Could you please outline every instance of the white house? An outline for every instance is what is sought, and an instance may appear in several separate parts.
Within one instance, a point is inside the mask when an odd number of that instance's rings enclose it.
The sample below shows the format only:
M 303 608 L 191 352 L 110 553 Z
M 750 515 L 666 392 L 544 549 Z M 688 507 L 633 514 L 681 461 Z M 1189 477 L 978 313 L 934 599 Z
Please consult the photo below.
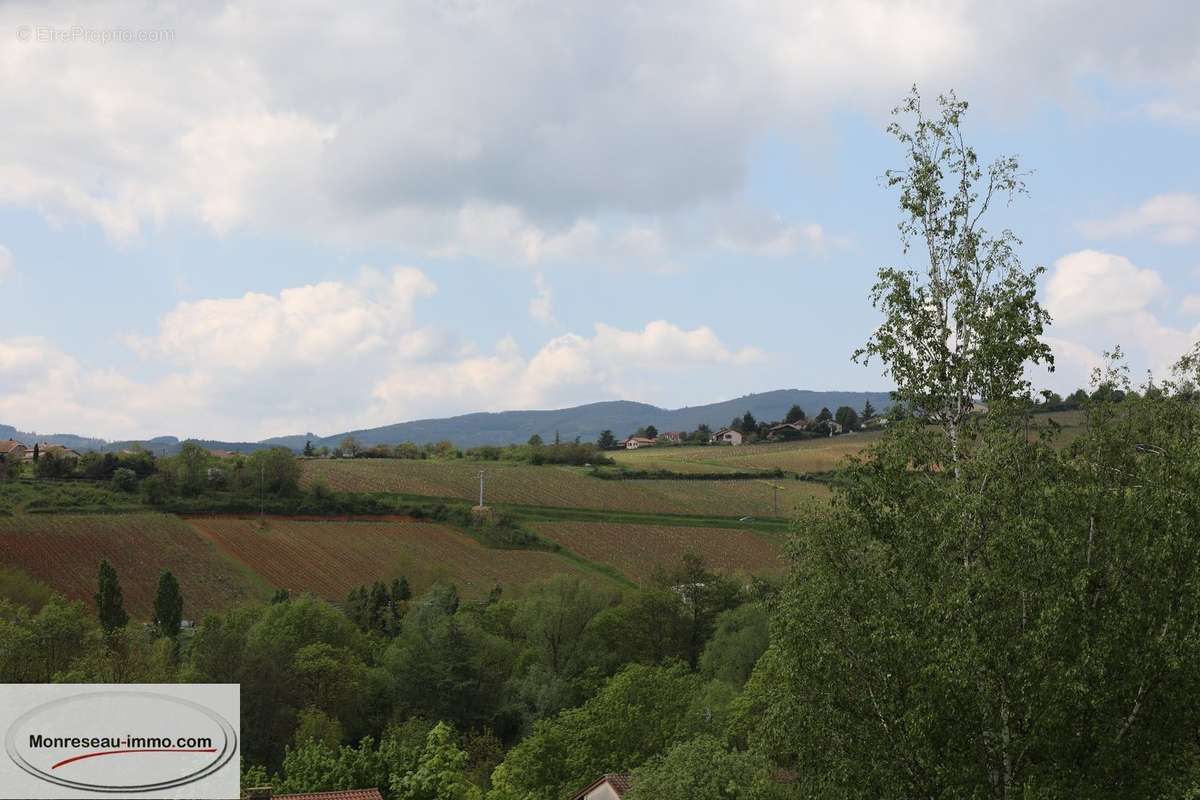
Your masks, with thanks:
M 642 447 L 654 446 L 656 443 L 654 439 L 632 436 L 625 440 L 624 445 L 625 449 L 633 450 Z
M 728 444 L 736 446 L 743 444 L 743 437 L 741 433 L 735 430 L 728 428 L 722 428 L 713 434 L 709 443 L 720 444 Z
M 629 775 L 623 774 L 606 774 L 593 783 L 573 795 L 571 800 L 620 800 L 628 791 L 631 784 Z

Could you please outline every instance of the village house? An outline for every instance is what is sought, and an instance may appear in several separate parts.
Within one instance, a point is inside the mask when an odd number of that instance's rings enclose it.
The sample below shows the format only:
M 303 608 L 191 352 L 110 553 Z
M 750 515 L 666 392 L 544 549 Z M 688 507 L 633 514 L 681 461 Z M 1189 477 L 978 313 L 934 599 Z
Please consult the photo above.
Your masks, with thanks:
M 683 441 L 686 434 L 684 432 L 676 431 L 659 433 L 655 440 L 658 442 L 668 442 L 672 444 L 681 444 Z
M 620 444 L 626 449 L 633 450 L 642 447 L 655 446 L 656 440 L 645 437 L 630 436 Z
M 728 428 L 723 428 L 713 433 L 710 439 L 710 443 L 715 444 L 728 444 L 736 446 L 743 444 L 743 437 L 741 433 L 735 430 Z
M 61 445 L 42 442 L 37 444 L 36 447 L 39 457 L 49 455 L 62 459 L 77 460 L 81 458 L 81 454 L 74 450 Z M 24 460 L 28 461 L 32 461 L 34 457 L 34 448 L 27 448 L 23 455 Z
M 799 422 L 795 422 L 789 423 L 785 422 L 773 426 L 768 429 L 767 438 L 770 440 L 775 440 L 786 437 L 792 433 L 804 433 L 807 429 L 805 423 Z
M 631 784 L 630 776 L 626 774 L 614 774 L 605 774 L 596 781 L 573 795 L 572 800 L 619 800 L 629 791 Z
M 28 449 L 23 443 L 11 439 L 0 441 L 0 457 L 13 460 L 23 460 Z

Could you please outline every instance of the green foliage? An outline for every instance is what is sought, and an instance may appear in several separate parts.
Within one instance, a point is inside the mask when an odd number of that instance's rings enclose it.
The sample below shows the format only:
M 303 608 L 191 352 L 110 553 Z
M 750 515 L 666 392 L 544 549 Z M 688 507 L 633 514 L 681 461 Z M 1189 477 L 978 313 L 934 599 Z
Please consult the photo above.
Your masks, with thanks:
M 137 473 L 131 469 L 122 467 L 114 470 L 111 477 L 111 484 L 113 489 L 123 492 L 132 492 L 136 490 L 138 485 L 138 480 Z
M 841 796 L 1160 797 L 1194 766 L 1200 643 L 1192 630 L 1200 608 L 1200 495 L 1195 492 L 1200 469 L 1195 433 L 1200 427 L 1200 408 L 1194 402 L 1171 398 L 1094 404 L 1085 433 L 1066 450 L 1026 440 L 1021 429 L 991 415 L 965 451 L 957 481 L 939 468 L 950 460 L 946 438 L 917 431 L 887 438 L 868 460 L 842 475 L 843 496 L 831 509 L 806 511 L 791 549 L 793 568 L 775 610 L 773 657 L 761 660 L 750 690 L 761 717 L 752 737 L 767 750 L 798 766 L 807 792 Z
M 596 444 L 599 449 L 604 450 L 613 449 L 617 447 L 617 440 L 612 430 L 606 428 L 599 436 Z
M 452 728 L 444 723 L 438 723 L 429 733 L 415 769 L 403 775 L 393 774 L 389 780 L 394 800 L 480 800 L 482 794 L 467 778 L 468 754 L 457 746 Z
M 748 603 L 723 612 L 716 619 L 713 635 L 706 645 L 700 660 L 700 670 L 703 675 L 740 686 L 746 682 L 769 642 L 768 615 L 763 606 L 757 603 Z
M 183 598 L 177 581 L 170 571 L 165 571 L 161 574 L 158 584 L 154 604 L 154 622 L 160 634 L 169 637 L 174 637 L 178 635 L 181 627 L 183 606 Z
M 1015 252 L 1021 241 L 1008 229 L 994 235 L 980 224 L 993 203 L 1025 192 L 1022 174 L 1016 157 L 1002 157 L 991 163 L 984 174 L 974 149 L 966 144 L 961 124 L 968 105 L 951 94 L 939 97 L 937 114 L 926 116 L 916 87 L 892 114 L 912 119 L 910 128 L 898 118 L 888 129 L 905 150 L 906 166 L 885 172 L 889 186 L 898 188 L 902 215 L 899 227 L 905 254 L 917 239 L 917 251 L 930 260 L 923 273 L 895 268 L 881 268 L 870 298 L 885 318 L 867 344 L 854 353 L 855 360 L 879 359 L 896 386 L 894 396 L 925 419 L 943 427 L 954 444 L 978 397 L 992 404 L 1029 394 L 1024 372 L 1027 363 L 1054 363 L 1049 347 L 1038 339 L 1051 319 L 1037 301 L 1037 280 L 1044 268 L 1025 270 Z
M 761 755 L 728 750 L 719 740 L 710 736 L 702 736 L 673 747 L 663 755 L 653 759 L 633 773 L 631 790 L 626 797 L 630 800 L 692 800 L 697 797 L 709 800 L 765 800 L 782 797 L 782 788 L 772 780 L 772 764 Z
M 54 595 L 53 590 L 16 567 L 0 564 L 0 600 L 7 600 L 17 605 L 23 606 L 35 613 L 47 604 Z
M 107 560 L 102 560 L 99 567 L 98 590 L 94 597 L 99 622 L 106 633 L 112 633 L 115 629 L 123 627 L 128 623 L 128 615 L 123 606 L 123 594 L 116 571 Z
M 805 413 L 801 407 L 794 404 L 790 408 L 786 414 L 784 420 L 787 423 L 794 423 L 804 421 L 806 417 Z
M 857 412 L 852 408 L 848 406 L 841 406 L 835 413 L 834 420 L 842 426 L 843 430 L 848 432 L 859 429 L 859 417 Z
M 67 669 L 76 660 L 100 646 L 100 631 L 81 603 L 68 601 L 55 594 L 35 613 L 25 606 L 0 598 L 0 683 L 49 683 L 57 672 Z
M 512 749 L 493 773 L 489 800 L 556 800 L 587 784 L 600 775 L 636 768 L 678 741 L 689 703 L 699 686 L 699 679 L 679 666 L 667 668 L 632 665 L 607 682 L 601 690 L 583 706 L 563 711 L 556 717 L 536 723 L 533 733 Z

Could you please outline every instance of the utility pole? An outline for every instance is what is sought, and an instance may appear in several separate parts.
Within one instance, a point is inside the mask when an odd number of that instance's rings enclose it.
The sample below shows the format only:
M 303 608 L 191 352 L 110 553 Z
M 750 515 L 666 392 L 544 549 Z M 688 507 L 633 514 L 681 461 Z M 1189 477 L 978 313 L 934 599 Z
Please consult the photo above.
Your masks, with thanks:
M 484 506 L 484 480 L 485 472 L 482 470 L 479 471 L 479 507 L 481 510 Z
M 264 493 L 265 483 L 265 464 L 260 463 L 260 528 L 264 524 L 265 510 L 265 497 Z
M 778 496 L 779 486 L 772 484 L 773 494 L 773 503 L 774 515 L 778 517 Z

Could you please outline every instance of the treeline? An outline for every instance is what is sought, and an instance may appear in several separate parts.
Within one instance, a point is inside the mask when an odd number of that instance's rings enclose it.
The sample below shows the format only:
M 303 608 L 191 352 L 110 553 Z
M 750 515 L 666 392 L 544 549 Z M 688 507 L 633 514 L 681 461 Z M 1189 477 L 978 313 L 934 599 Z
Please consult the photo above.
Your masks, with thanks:
M 302 453 L 308 457 L 413 459 L 467 459 L 477 461 L 508 461 L 538 465 L 555 464 L 582 466 L 588 464 L 608 464 L 612 463 L 596 444 L 581 441 L 578 437 L 572 442 L 561 442 L 556 435 L 554 443 L 546 444 L 540 435 L 534 434 L 526 444 L 484 445 L 466 449 L 457 448 L 449 441 L 420 445 L 408 442 L 393 445 L 379 444 L 368 447 L 361 446 L 353 436 L 347 436 L 337 448 L 313 448 L 309 442 Z

